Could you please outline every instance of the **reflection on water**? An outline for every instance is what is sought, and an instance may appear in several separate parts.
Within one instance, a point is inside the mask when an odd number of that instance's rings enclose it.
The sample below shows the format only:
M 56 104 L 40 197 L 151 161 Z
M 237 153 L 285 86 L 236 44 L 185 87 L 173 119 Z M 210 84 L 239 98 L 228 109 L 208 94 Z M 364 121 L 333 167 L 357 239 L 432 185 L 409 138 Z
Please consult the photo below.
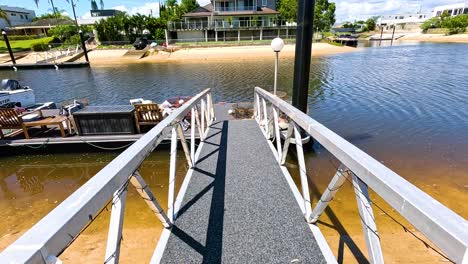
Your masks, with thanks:
M 3 157 L 0 166 L 0 217 L 2 221 L 0 228 L 0 251 L 15 240 L 25 231 L 31 227 L 118 155 L 118 153 L 78 153 L 72 154 L 38 155 L 27 155 L 8 157 Z M 130 187 L 127 199 L 124 227 L 125 242 L 123 242 L 124 261 L 134 258 L 139 262 L 148 262 L 150 258 L 162 227 L 158 219 L 132 187 Z M 61 259 L 75 262 L 78 258 L 84 262 L 103 262 L 105 245 L 109 221 L 109 211 L 105 210 L 97 219 L 64 255 Z M 163 208 L 167 209 L 169 151 L 162 150 L 154 153 L 147 158 L 140 168 L 140 172 Z M 187 169 L 182 153 L 178 153 L 176 188 L 179 188 Z M 126 247 L 133 248 L 138 245 L 137 256 L 134 251 L 130 252 L 126 251 Z M 102 245 L 98 248 L 96 244 Z
M 411 43 L 407 45 L 365 49 L 356 53 L 314 58 L 311 73 L 309 97 L 309 114 L 398 173 L 411 182 L 465 218 L 468 218 L 468 138 L 465 133 L 468 129 L 468 59 L 468 44 L 447 44 Z M 273 82 L 273 56 L 271 60 L 242 60 L 231 62 L 215 62 L 123 65 L 88 69 L 0 72 L 0 78 L 18 79 L 34 88 L 38 101 L 63 100 L 74 97 L 86 97 L 94 104 L 128 103 L 128 99 L 141 97 L 158 101 L 174 95 L 191 95 L 207 87 L 213 87 L 215 101 L 252 101 L 254 85 L 271 89 Z M 61 154 L 33 156 L 0 157 L 0 215 L 4 221 L 0 228 L 0 249 L 7 245 L 85 182 L 117 154 L 92 153 L 88 154 Z M 361 260 L 366 254 L 353 191 L 348 183 L 344 185 L 321 220 L 321 227 L 337 256 L 346 259 Z M 411 255 L 420 255 L 418 262 L 437 262 L 438 258 L 410 237 L 381 212 L 375 211 L 385 257 L 391 262 L 407 262 Z M 314 151 L 307 156 L 312 195 L 315 202 L 335 172 L 331 162 L 338 163 L 320 145 L 314 145 Z M 143 202 L 130 193 L 125 226 L 132 226 L 127 232 L 143 227 L 143 234 L 150 234 L 143 244 L 149 248 L 154 246 L 161 227 Z M 145 164 L 141 172 L 165 207 L 167 201 L 168 155 L 157 152 Z M 84 236 L 91 244 L 77 240 L 78 248 L 86 248 L 86 255 L 97 256 L 96 260 L 103 261 L 96 249 L 105 247 L 105 234 L 108 222 L 105 215 L 95 227 L 91 225 L 89 233 L 100 233 L 102 237 Z M 280 64 L 279 87 L 291 95 L 293 71 L 293 59 L 282 59 Z M 128 248 L 138 248 L 138 241 L 130 239 L 139 235 L 128 234 Z M 371 194 L 372 198 L 387 210 L 393 212 L 377 195 Z M 183 175 L 185 168 L 182 158 L 178 175 Z M 141 255 L 152 254 L 141 249 Z M 296 169 L 291 161 L 291 171 Z

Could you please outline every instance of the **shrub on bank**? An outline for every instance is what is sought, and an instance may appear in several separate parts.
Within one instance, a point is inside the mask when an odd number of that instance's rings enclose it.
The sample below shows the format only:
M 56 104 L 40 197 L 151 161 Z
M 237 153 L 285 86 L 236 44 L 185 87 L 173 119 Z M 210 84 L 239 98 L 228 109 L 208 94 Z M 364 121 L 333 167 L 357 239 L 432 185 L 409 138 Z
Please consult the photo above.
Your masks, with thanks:
M 40 43 L 35 43 L 31 45 L 31 49 L 36 52 L 40 52 L 49 50 L 49 46 L 48 44 L 43 42 L 38 42 Z
M 465 14 L 452 17 L 445 13 L 439 17 L 435 17 L 430 19 L 426 21 L 421 25 L 421 29 L 422 29 L 424 33 L 427 33 L 429 29 L 435 29 L 440 28 L 447 29 L 447 34 L 456 34 L 466 32 L 468 25 L 468 14 Z

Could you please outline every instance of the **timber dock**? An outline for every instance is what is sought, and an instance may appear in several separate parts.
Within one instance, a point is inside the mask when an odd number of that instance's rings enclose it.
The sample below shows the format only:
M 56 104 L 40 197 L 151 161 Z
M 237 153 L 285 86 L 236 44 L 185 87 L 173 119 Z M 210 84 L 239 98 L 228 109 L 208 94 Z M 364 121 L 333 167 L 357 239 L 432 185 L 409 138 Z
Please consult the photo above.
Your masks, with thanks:
M 0 254 L 0 263 L 60 263 L 60 255 L 97 216 L 111 199 L 111 214 L 104 263 L 119 263 L 127 190 L 134 187 L 164 227 L 150 263 L 337 263 L 334 256 L 316 223 L 343 183 L 348 179 L 354 188 L 370 263 L 384 263 L 382 248 L 369 196 L 369 187 L 415 227 L 450 260 L 456 263 L 466 263 L 468 259 L 468 225 L 467 221 L 370 156 L 313 119 L 271 93 L 257 87 L 254 94 L 255 119 L 231 120 L 214 108 L 210 88 L 199 93 L 145 134 Z M 301 130 L 307 133 L 341 163 L 328 187 L 323 192 L 319 201 L 312 206 L 310 199 L 309 186 L 301 139 Z M 149 154 L 169 135 L 171 142 L 167 207 L 159 204 L 138 169 Z M 182 182 L 180 189 L 176 194 L 176 175 L 177 147 L 180 141 L 189 169 Z M 296 185 L 284 164 L 289 150 L 295 148 L 300 174 L 300 190 Z M 289 123 L 284 144 L 279 140 L 281 132 L 278 123 L 279 116 L 288 118 Z M 189 137 L 184 135 L 179 122 L 190 112 L 191 129 Z M 195 143 L 195 129 L 199 132 L 201 142 L 198 148 Z

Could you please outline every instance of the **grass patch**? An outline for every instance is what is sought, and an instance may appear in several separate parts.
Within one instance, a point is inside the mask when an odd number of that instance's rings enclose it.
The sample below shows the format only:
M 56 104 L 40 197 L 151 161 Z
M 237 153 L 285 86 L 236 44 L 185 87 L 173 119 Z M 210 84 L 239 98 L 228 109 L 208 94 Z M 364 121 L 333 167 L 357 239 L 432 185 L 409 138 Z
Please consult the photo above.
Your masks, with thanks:
M 20 40 L 10 41 L 11 49 L 12 47 L 13 52 L 27 51 L 31 50 L 31 45 L 38 43 L 48 43 L 54 38 L 52 37 L 48 37 L 46 38 L 27 40 Z M 8 49 L 7 49 L 5 41 L 0 41 L 0 53 L 8 53 Z

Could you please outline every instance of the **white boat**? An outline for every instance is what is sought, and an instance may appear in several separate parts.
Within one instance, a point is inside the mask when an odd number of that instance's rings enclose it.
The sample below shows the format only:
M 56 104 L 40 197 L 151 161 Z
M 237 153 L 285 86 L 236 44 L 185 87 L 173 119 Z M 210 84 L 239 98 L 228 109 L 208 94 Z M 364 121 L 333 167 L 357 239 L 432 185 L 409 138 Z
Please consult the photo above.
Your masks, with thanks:
M 56 107 L 55 103 L 51 102 L 43 103 L 36 103 L 34 91 L 30 87 L 26 86 L 21 86 L 18 81 L 9 79 L 3 79 L 0 84 L 0 108 L 8 108 L 19 107 L 27 109 L 29 111 L 41 109 L 55 109 Z

